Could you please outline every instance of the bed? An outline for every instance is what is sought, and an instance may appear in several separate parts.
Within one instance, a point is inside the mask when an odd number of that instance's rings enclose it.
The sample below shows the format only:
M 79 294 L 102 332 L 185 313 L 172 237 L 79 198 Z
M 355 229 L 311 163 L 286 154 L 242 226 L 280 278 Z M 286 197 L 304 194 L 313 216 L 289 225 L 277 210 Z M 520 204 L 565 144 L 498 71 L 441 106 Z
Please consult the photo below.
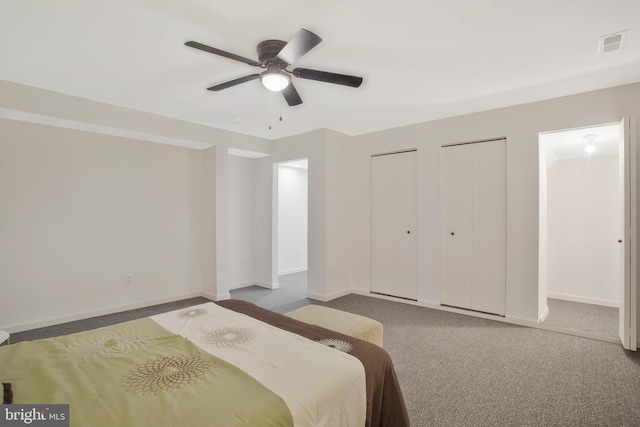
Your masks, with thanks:
M 250 426 L 403 427 L 409 425 L 407 412 L 392 362 L 387 352 L 373 344 L 313 325 L 306 324 L 243 301 L 229 300 L 207 303 L 81 333 L 0 347 L 0 382 L 11 385 L 5 398 L 12 395 L 14 404 L 69 404 L 71 426 L 85 427 L 90 426 Z

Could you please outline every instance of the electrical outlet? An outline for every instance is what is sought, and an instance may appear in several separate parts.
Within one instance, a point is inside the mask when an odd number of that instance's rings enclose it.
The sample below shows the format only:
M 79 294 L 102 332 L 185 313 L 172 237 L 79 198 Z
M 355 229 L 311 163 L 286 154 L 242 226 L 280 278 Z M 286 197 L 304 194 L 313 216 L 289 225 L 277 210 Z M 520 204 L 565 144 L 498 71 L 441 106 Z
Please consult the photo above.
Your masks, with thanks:
M 125 274 L 125 281 L 127 285 L 132 285 L 133 283 L 132 276 L 131 274 L 127 274 L 126 276 Z

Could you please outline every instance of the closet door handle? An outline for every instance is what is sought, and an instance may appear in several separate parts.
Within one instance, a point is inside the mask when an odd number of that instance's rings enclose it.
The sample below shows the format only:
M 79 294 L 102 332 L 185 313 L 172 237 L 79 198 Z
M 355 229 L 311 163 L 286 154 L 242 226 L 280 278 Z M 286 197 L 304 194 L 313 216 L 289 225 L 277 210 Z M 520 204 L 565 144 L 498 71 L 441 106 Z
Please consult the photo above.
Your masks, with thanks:
M 453 232 L 451 232 L 452 237 L 454 235 L 456 234 Z

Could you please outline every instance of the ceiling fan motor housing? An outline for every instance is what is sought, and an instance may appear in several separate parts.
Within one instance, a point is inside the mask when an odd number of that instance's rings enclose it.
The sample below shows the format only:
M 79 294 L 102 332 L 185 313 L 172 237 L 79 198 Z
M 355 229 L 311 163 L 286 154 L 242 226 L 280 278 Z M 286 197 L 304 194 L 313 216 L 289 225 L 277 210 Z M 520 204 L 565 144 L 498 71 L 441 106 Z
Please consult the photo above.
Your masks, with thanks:
M 257 50 L 259 62 L 264 66 L 280 65 L 282 69 L 288 65 L 276 57 L 277 55 L 287 43 L 283 41 L 279 40 L 266 40 L 261 42 L 257 46 Z

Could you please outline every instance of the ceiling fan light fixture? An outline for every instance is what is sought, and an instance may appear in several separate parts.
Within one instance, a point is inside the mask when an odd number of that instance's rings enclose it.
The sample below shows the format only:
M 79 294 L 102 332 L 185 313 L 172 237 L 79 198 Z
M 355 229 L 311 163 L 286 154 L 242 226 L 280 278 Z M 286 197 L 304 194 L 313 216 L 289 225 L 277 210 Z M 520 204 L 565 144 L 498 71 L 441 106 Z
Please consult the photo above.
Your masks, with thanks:
M 275 92 L 280 92 L 288 86 L 290 82 L 290 77 L 286 73 L 276 70 L 267 70 L 260 75 L 260 79 L 263 85 L 269 90 Z

